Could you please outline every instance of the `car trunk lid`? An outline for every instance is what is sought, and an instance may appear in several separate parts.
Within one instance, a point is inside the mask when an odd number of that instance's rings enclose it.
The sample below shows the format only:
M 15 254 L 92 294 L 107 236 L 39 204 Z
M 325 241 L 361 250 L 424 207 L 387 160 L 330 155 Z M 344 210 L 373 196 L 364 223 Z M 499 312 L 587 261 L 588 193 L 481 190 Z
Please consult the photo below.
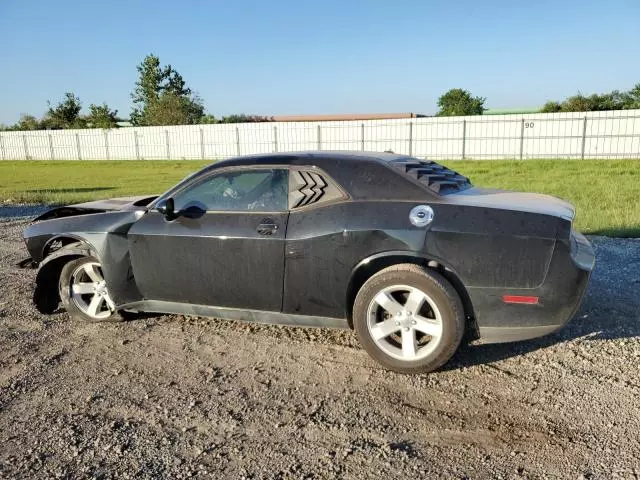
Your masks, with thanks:
M 542 194 L 517 192 L 502 190 L 473 187 L 447 196 L 447 202 L 472 206 L 493 208 L 542 214 L 554 216 L 572 222 L 575 216 L 575 208 L 570 203 L 552 196 Z

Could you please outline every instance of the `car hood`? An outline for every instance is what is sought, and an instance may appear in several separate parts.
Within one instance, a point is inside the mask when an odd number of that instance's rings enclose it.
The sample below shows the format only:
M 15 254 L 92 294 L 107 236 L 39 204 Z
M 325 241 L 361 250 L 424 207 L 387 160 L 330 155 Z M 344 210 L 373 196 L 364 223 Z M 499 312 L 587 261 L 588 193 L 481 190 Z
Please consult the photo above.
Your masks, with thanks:
M 517 192 L 492 189 L 485 189 L 474 187 L 446 197 L 449 202 L 470 206 L 494 208 L 550 215 L 570 221 L 572 221 L 575 215 L 575 208 L 570 203 L 552 196 L 542 194 Z
M 35 219 L 34 221 L 39 221 L 72 216 L 122 210 L 135 210 L 146 207 L 150 203 L 158 197 L 156 196 L 150 196 L 122 197 L 81 203 L 58 207 L 51 209 Z

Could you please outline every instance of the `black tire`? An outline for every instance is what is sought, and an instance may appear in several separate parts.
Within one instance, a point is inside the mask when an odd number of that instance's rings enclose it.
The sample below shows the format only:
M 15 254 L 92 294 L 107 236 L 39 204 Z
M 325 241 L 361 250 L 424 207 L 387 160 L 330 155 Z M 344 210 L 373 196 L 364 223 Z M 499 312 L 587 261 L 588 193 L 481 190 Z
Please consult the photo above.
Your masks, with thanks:
M 115 311 L 106 317 L 98 319 L 86 314 L 82 311 L 71 297 L 71 285 L 73 273 L 81 266 L 88 263 L 99 263 L 99 259 L 89 256 L 72 259 L 64 265 L 61 271 L 58 284 L 60 299 L 63 306 L 73 320 L 84 322 L 98 323 L 109 322 L 122 322 L 128 315 L 123 312 Z
M 463 337 L 465 322 L 463 306 L 458 294 L 449 282 L 437 272 L 431 269 L 412 264 L 398 264 L 379 271 L 366 281 L 357 294 L 353 308 L 353 320 L 354 328 L 360 342 L 369 355 L 386 368 L 399 373 L 416 374 L 430 372 L 442 366 L 453 356 Z M 416 288 L 427 294 L 436 305 L 442 318 L 442 335 L 434 350 L 425 357 L 417 360 L 403 360 L 387 354 L 375 341 L 369 329 L 368 309 L 372 301 L 381 290 L 396 285 L 405 285 Z

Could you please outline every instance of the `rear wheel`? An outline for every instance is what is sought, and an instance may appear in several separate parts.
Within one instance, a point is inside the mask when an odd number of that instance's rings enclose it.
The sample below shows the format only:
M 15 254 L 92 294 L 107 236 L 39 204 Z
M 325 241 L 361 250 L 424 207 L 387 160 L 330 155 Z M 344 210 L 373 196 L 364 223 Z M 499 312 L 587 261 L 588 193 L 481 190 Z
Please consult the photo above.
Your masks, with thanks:
M 62 269 L 59 280 L 59 288 L 60 298 L 64 307 L 72 318 L 83 321 L 95 322 L 116 321 L 122 321 L 122 317 L 115 309 L 115 305 L 109 294 L 99 261 L 92 257 L 81 257 L 67 263 Z
M 353 311 L 354 328 L 363 346 L 371 356 L 388 369 L 402 373 L 425 373 L 436 369 L 449 360 L 459 346 L 464 330 L 464 317 L 462 303 L 454 288 L 438 272 L 412 264 L 402 264 L 386 268 L 374 275 L 362 286 L 355 300 Z

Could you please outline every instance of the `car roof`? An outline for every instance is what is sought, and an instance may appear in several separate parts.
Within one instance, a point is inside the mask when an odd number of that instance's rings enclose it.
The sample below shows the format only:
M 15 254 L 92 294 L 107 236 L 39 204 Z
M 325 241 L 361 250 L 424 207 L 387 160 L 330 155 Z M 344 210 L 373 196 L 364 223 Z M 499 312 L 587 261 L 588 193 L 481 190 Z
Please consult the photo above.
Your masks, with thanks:
M 351 162 L 374 161 L 386 163 L 399 160 L 411 158 L 407 156 L 388 152 L 341 151 L 300 151 L 298 152 L 292 152 L 246 155 L 230 158 L 216 163 L 210 166 L 217 168 L 233 166 L 268 165 L 272 164 L 291 165 L 305 165 L 312 163 L 322 168 L 324 162 L 340 160 L 346 162 Z
M 435 162 L 390 152 L 343 151 L 300 151 L 292 152 L 258 154 L 233 157 L 210 165 L 197 172 L 197 175 L 206 174 L 221 168 L 231 167 L 274 166 L 290 165 L 295 166 L 315 166 L 327 172 L 341 185 L 351 184 L 350 194 L 358 198 L 380 198 L 380 188 L 391 188 L 392 183 L 398 189 L 403 191 L 405 197 L 409 195 L 406 183 L 397 185 L 398 175 L 411 183 L 422 187 L 414 194 L 424 196 L 424 187 L 431 192 L 440 195 L 462 190 L 471 187 L 469 179 L 446 167 Z

